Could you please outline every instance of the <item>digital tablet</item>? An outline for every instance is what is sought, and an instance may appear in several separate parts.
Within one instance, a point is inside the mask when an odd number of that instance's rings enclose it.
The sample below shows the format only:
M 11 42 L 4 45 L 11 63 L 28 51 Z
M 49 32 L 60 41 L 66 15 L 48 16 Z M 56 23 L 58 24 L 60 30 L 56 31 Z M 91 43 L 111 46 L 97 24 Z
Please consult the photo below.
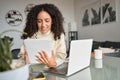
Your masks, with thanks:
M 38 63 L 38 61 L 36 61 L 36 59 L 35 55 L 37 55 L 39 51 L 40 52 L 42 50 L 43 50 L 47 53 L 50 58 L 52 50 L 52 45 L 51 40 L 47 40 L 33 39 L 25 39 L 24 42 L 25 48 L 26 46 L 26 51 L 27 51 L 30 62 L 31 63 Z

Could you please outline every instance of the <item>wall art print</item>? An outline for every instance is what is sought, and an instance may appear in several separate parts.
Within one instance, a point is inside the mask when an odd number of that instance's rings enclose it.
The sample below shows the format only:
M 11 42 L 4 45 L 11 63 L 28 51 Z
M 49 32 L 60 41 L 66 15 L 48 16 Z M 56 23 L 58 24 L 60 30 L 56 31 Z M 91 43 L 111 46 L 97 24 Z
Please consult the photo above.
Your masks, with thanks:
M 102 24 L 116 21 L 116 11 L 115 0 L 95 0 L 94 2 L 90 4 L 85 6 L 85 7 L 82 8 L 82 25 L 83 27 L 88 26 L 90 26 L 98 24 Z
M 90 11 L 88 10 L 91 10 L 87 7 L 83 7 L 81 13 L 82 11 L 82 26 L 89 26 L 90 24 Z
M 13 26 L 17 26 L 21 24 L 23 19 L 22 15 L 19 11 L 15 10 L 12 10 L 8 11 L 5 17 L 6 20 L 9 25 Z
M 90 15 L 91 25 L 100 24 L 101 24 L 101 9 L 100 5 L 101 7 L 100 0 L 98 0 L 91 5 L 90 6 Z
M 102 0 L 101 4 L 102 2 L 102 23 L 107 23 L 116 21 L 116 9 L 115 0 Z

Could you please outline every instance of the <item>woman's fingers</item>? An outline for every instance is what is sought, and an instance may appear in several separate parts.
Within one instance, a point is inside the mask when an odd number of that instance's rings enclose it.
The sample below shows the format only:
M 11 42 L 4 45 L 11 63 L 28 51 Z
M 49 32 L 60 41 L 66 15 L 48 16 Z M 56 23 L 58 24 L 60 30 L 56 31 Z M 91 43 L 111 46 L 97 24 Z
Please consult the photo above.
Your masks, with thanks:
M 39 51 L 40 57 L 41 55 L 40 59 L 43 63 L 48 64 L 48 58 L 45 52 L 43 51 L 41 51 L 40 53 Z
M 36 60 L 43 63 L 44 64 L 45 64 L 50 67 L 55 67 L 57 64 L 55 60 L 55 55 L 53 51 L 52 52 L 51 57 L 48 56 L 45 51 L 41 51 L 41 53 L 40 51 L 38 55 L 36 55 L 37 60 L 36 58 Z
M 45 51 L 42 51 L 45 58 L 48 60 L 49 58 Z
M 36 55 L 37 60 L 36 58 L 36 60 L 39 62 L 43 62 L 42 63 L 46 64 L 46 63 L 40 56 Z

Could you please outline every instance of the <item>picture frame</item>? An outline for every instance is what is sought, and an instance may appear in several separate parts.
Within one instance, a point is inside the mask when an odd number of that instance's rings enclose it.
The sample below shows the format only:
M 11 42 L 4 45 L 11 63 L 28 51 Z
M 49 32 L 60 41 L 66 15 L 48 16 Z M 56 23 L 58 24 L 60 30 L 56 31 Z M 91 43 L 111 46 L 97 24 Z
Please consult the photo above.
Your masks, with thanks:
M 83 7 L 82 6 L 82 10 L 81 13 L 82 11 L 81 17 L 82 15 L 82 19 L 81 22 L 83 27 L 95 25 L 99 24 L 103 24 L 113 22 L 117 21 L 116 20 L 116 3 L 115 5 L 116 0 L 93 0 L 95 1 L 91 3 L 86 5 Z
M 103 25 L 105 23 L 115 22 L 116 20 L 116 6 L 115 1 L 117 0 L 101 0 L 101 4 L 102 12 L 102 21 Z

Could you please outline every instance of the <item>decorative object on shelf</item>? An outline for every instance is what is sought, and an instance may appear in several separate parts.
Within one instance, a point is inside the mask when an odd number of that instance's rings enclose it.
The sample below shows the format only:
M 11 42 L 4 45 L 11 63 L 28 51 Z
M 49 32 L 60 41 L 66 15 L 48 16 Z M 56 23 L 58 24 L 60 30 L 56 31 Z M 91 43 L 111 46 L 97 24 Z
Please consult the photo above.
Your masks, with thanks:
M 31 8 L 35 6 L 35 4 L 31 4 L 33 3 L 29 4 L 28 4 L 25 9 L 24 11 L 26 16 L 27 15 L 31 9 Z
M 13 26 L 17 26 L 21 24 L 23 19 L 22 15 L 19 11 L 15 10 L 12 10 L 8 11 L 8 12 L 5 17 L 6 20 L 9 25 Z
M 78 39 L 78 35 L 77 26 L 76 22 L 69 22 L 68 25 L 69 28 L 67 29 L 69 29 L 68 32 L 69 45 L 70 45 L 70 41 L 73 40 L 77 40 Z
M 69 37 L 69 42 L 72 40 L 77 40 L 78 38 L 78 31 L 69 31 L 69 35 L 68 33 Z
M 69 31 L 77 31 L 77 26 L 76 22 L 70 22 L 68 23 Z

